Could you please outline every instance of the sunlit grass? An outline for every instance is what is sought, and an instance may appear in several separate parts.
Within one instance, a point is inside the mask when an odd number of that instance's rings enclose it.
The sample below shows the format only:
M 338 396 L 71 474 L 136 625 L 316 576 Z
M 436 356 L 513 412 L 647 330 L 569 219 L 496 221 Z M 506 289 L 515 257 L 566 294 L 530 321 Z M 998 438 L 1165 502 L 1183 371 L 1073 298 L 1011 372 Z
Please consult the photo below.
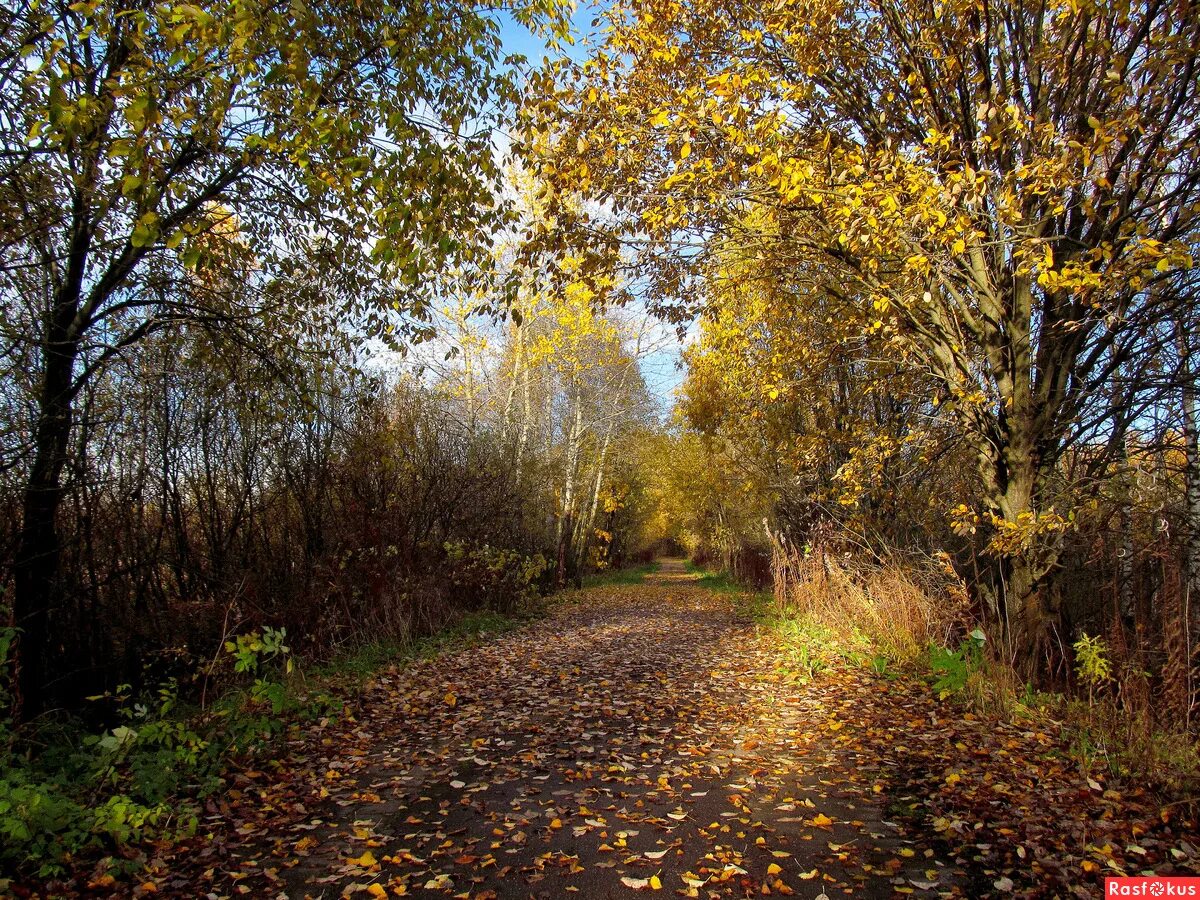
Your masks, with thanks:
M 657 564 L 651 563 L 624 568 L 606 570 L 586 576 L 583 580 L 583 586 L 587 588 L 605 586 L 641 584 L 644 580 L 645 576 L 654 573 L 658 568 Z
M 697 566 L 689 560 L 685 562 L 685 567 L 688 573 L 696 576 L 695 582 L 701 586 L 720 593 L 735 594 L 744 594 L 748 596 L 757 596 L 755 592 L 736 582 L 729 573 L 722 571 L 713 571 Z

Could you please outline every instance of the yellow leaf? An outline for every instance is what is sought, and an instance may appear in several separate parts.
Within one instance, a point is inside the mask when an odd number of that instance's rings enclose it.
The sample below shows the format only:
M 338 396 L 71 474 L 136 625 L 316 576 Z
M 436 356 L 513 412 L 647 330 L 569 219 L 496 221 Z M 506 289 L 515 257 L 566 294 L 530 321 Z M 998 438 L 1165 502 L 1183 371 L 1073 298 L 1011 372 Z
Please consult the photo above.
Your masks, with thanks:
M 649 887 L 654 890 L 660 890 L 663 886 L 661 881 L 658 875 L 653 875 L 648 880 Z
M 456 706 L 457 700 L 456 695 L 452 692 L 447 692 L 444 698 L 445 704 L 452 707 Z
M 691 145 L 689 142 L 685 142 L 682 146 L 680 150 L 680 159 L 686 159 L 690 156 L 691 152 Z
M 782 869 L 779 865 L 775 863 L 771 863 L 767 868 L 767 875 L 777 875 L 781 873 Z
M 377 883 L 373 883 L 368 888 L 368 892 L 372 897 L 381 898 L 385 898 L 388 896 L 387 891 L 383 886 Z
M 347 863 L 353 865 L 364 867 L 371 867 L 378 864 L 376 859 L 369 850 L 363 853 L 359 858 L 347 858 Z
M 821 827 L 832 825 L 834 820 L 822 813 L 819 813 L 811 820 L 812 824 Z

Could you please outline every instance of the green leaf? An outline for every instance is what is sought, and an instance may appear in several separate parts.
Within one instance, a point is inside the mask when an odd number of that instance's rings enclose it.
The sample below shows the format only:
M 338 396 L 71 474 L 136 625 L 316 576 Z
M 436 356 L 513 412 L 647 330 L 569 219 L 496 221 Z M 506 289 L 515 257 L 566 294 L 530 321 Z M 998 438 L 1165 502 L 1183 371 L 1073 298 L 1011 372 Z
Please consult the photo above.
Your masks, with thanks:
M 147 246 L 153 243 L 155 236 L 153 229 L 147 225 L 139 224 L 135 228 L 130 238 L 130 243 L 135 247 L 139 248 Z

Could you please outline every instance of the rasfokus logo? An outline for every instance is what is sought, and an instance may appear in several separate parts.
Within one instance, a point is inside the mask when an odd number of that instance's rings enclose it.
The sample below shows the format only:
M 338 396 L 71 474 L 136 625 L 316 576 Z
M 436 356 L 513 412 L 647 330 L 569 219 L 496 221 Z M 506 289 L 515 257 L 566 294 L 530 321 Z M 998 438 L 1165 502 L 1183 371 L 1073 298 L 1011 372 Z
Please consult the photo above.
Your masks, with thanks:
M 1127 897 L 1172 898 L 1191 897 L 1200 898 L 1200 877 L 1162 877 L 1106 877 L 1104 897 Z

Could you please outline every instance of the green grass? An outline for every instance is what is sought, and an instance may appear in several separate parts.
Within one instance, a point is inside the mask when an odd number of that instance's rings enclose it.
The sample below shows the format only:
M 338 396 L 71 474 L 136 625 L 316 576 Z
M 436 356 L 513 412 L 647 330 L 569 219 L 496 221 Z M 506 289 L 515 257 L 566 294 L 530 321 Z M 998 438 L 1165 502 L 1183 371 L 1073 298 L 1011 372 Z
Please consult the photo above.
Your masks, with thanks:
M 326 681 L 345 689 L 366 681 L 382 668 L 428 658 L 474 646 L 496 635 L 514 630 L 539 615 L 538 610 L 528 608 L 510 616 L 487 610 L 467 613 L 458 617 L 433 634 L 408 641 L 383 641 L 358 648 L 316 668 L 312 673 L 318 681 Z
M 656 571 L 658 567 L 657 564 L 651 563 L 631 567 L 604 571 L 585 576 L 582 584 L 586 588 L 605 586 L 632 585 L 642 583 L 645 576 Z
M 718 593 L 735 595 L 739 598 L 738 603 L 741 611 L 758 621 L 768 613 L 772 598 L 769 592 L 755 591 L 737 582 L 728 572 L 705 569 L 687 560 L 684 565 L 688 572 L 698 576 L 697 583 L 701 586 Z

